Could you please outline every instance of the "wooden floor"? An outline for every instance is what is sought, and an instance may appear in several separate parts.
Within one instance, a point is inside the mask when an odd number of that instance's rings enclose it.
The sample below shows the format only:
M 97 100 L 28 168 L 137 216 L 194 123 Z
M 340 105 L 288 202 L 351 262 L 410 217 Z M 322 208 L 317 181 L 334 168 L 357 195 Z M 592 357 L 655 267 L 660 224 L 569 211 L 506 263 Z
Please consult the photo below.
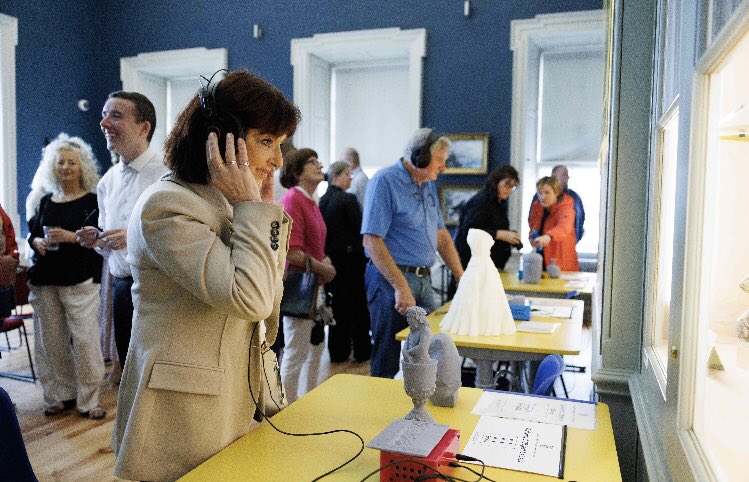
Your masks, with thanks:
M 82 417 L 74 409 L 55 417 L 44 417 L 43 410 L 42 390 L 38 381 L 32 384 L 0 377 L 0 384 L 9 394 L 16 405 L 19 421 L 33 469 L 40 481 L 88 481 L 97 482 L 122 480 L 113 476 L 114 458 L 110 445 L 115 413 L 117 386 L 108 381 L 101 393 L 101 405 L 109 412 L 103 420 L 95 421 Z M 565 357 L 566 363 L 587 366 L 586 373 L 568 373 L 564 375 L 571 398 L 589 399 L 592 387 L 590 376 L 590 342 L 588 337 L 587 351 L 576 357 Z M 8 352 L 3 352 L 0 361 L 0 372 L 28 372 L 28 359 L 25 347 Z M 331 364 L 326 352 L 323 363 L 330 376 L 341 373 L 369 375 L 369 363 L 350 362 Z M 33 354 L 33 334 L 30 320 L 27 327 Z M 18 345 L 18 336 L 15 332 L 10 334 L 11 344 Z M 4 335 L 0 340 L 0 347 L 5 345 Z M 583 336 L 589 337 L 590 332 L 586 329 Z M 557 383 L 557 392 L 561 394 L 561 386 Z M 107 366 L 107 374 L 111 373 L 112 367 Z

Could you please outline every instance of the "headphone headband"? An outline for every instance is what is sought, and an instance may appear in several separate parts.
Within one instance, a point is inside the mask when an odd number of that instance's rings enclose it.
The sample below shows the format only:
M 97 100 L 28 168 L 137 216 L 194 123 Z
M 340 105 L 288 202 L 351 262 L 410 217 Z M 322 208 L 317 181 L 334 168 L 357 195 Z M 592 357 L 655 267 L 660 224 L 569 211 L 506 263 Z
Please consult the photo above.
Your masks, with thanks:
M 199 81 L 201 86 L 197 93 L 200 105 L 200 110 L 205 123 L 204 130 L 204 137 L 207 137 L 211 132 L 215 133 L 218 138 L 219 149 L 222 156 L 225 156 L 226 134 L 231 133 L 234 135 L 235 139 L 243 133 L 243 128 L 240 121 L 234 116 L 229 113 L 220 113 L 216 106 L 215 95 L 218 82 L 213 82 L 214 77 L 220 72 L 230 72 L 226 69 L 219 69 L 209 79 L 201 75 Z

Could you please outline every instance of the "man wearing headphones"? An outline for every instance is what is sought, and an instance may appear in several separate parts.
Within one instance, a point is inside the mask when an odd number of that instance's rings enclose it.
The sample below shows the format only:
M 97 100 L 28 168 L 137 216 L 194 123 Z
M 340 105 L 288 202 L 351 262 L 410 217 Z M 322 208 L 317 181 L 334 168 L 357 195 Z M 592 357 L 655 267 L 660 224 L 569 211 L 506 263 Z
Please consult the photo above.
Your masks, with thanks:
M 107 149 L 120 161 L 107 171 L 98 183 L 97 190 L 99 227 L 87 226 L 77 231 L 78 242 L 84 247 L 95 248 L 102 254 L 106 253 L 110 273 L 113 278 L 112 301 L 112 313 L 116 346 L 121 365 L 124 369 L 132 326 L 133 306 L 131 291 L 133 282 L 130 266 L 126 260 L 127 250 L 127 225 L 135 203 L 142 192 L 167 172 L 160 153 L 149 145 L 156 126 L 156 117 L 154 105 L 142 93 L 119 91 L 110 94 L 103 108 L 100 126 L 107 143 Z
M 417 305 L 431 312 L 438 307 L 431 287 L 431 267 L 435 261 L 436 250 L 459 281 L 463 270 L 451 237 L 445 227 L 439 206 L 435 181 L 444 168 L 450 147 L 450 140 L 427 128 L 417 129 L 408 141 L 403 158 L 393 165 L 378 171 L 368 183 L 364 202 L 362 228 L 364 246 L 370 261 L 366 267 L 365 281 L 372 325 L 373 350 L 371 360 L 371 376 L 392 378 L 399 370 L 400 343 L 395 340 L 396 333 L 407 326 L 405 314 L 407 308 Z

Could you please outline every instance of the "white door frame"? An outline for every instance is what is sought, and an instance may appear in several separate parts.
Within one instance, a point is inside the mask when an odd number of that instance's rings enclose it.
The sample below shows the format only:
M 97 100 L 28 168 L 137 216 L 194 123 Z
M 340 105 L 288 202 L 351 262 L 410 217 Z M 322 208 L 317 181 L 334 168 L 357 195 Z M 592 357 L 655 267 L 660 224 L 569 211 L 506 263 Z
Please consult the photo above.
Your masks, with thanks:
M 314 102 L 326 102 L 330 105 L 330 92 L 312 92 L 312 85 L 319 85 L 312 76 L 321 74 L 311 67 L 313 55 L 329 63 L 332 70 L 342 64 L 406 60 L 409 66 L 409 105 L 404 108 L 404 115 L 408 116 L 408 125 L 412 131 L 421 127 L 421 116 L 423 73 L 423 59 L 426 55 L 426 29 L 401 30 L 400 28 L 377 29 L 316 34 L 309 38 L 291 39 L 291 63 L 293 67 L 293 91 L 294 101 L 304 115 L 294 137 L 295 146 L 311 147 L 327 152 L 328 147 L 319 145 L 323 142 L 330 142 L 330 134 L 324 135 L 319 139 L 315 139 L 312 122 L 305 114 L 312 112 Z
M 539 71 L 541 55 L 546 50 L 574 49 L 581 51 L 588 51 L 596 47 L 602 51 L 605 47 L 605 26 L 603 9 L 585 11 L 549 14 L 541 14 L 531 19 L 512 20 L 511 25 L 511 35 L 510 48 L 513 52 L 513 82 L 511 132 L 511 164 L 518 172 L 523 173 L 525 160 L 537 158 L 537 148 Z M 511 224 L 520 225 L 523 194 L 523 183 L 519 186 L 519 192 L 510 197 L 509 212 Z
M 2 108 L 2 113 L 0 119 L 0 154 L 2 158 L 2 167 L 0 171 L 0 186 L 2 186 L 2 196 L 0 202 L 16 228 L 20 226 L 20 215 L 18 210 L 17 175 L 16 102 L 16 79 L 15 50 L 18 43 L 18 20 L 13 17 L 0 13 L 0 104 Z M 21 232 L 20 228 L 15 230 L 18 238 Z
M 143 53 L 134 56 L 120 59 L 120 75 L 123 91 L 147 92 L 152 84 L 154 76 L 165 79 L 176 79 L 194 76 L 196 93 L 199 86 L 198 75 L 209 75 L 219 70 L 228 68 L 228 52 L 226 48 L 209 49 L 202 47 Z M 165 104 L 152 99 L 153 103 L 158 106 Z M 157 126 L 166 120 L 157 118 Z M 221 73 L 215 79 L 222 79 L 225 75 Z M 161 124 L 162 128 L 167 124 Z M 165 133 L 159 137 L 165 137 Z

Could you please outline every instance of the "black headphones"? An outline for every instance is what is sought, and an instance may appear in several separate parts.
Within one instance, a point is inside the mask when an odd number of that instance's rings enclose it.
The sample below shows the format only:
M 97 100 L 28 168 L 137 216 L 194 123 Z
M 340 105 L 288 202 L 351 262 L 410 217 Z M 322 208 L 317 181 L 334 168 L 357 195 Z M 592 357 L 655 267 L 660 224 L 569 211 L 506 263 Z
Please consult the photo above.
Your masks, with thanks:
M 213 83 L 213 79 L 218 73 L 223 71 L 228 73 L 228 69 L 220 69 L 213 74 L 209 80 L 201 75 L 199 79 L 201 86 L 197 93 L 200 105 L 200 109 L 204 122 L 204 139 L 212 132 L 216 134 L 221 155 L 225 156 L 226 135 L 231 132 L 234 136 L 235 140 L 245 132 L 242 124 L 239 119 L 229 113 L 219 113 L 216 107 L 215 98 L 215 92 L 217 85 Z M 207 84 L 202 84 L 204 79 Z
M 431 152 L 430 147 L 442 136 L 433 130 L 431 130 L 425 141 L 424 145 L 413 149 L 411 155 L 411 163 L 417 168 L 423 169 L 429 166 L 431 159 Z

